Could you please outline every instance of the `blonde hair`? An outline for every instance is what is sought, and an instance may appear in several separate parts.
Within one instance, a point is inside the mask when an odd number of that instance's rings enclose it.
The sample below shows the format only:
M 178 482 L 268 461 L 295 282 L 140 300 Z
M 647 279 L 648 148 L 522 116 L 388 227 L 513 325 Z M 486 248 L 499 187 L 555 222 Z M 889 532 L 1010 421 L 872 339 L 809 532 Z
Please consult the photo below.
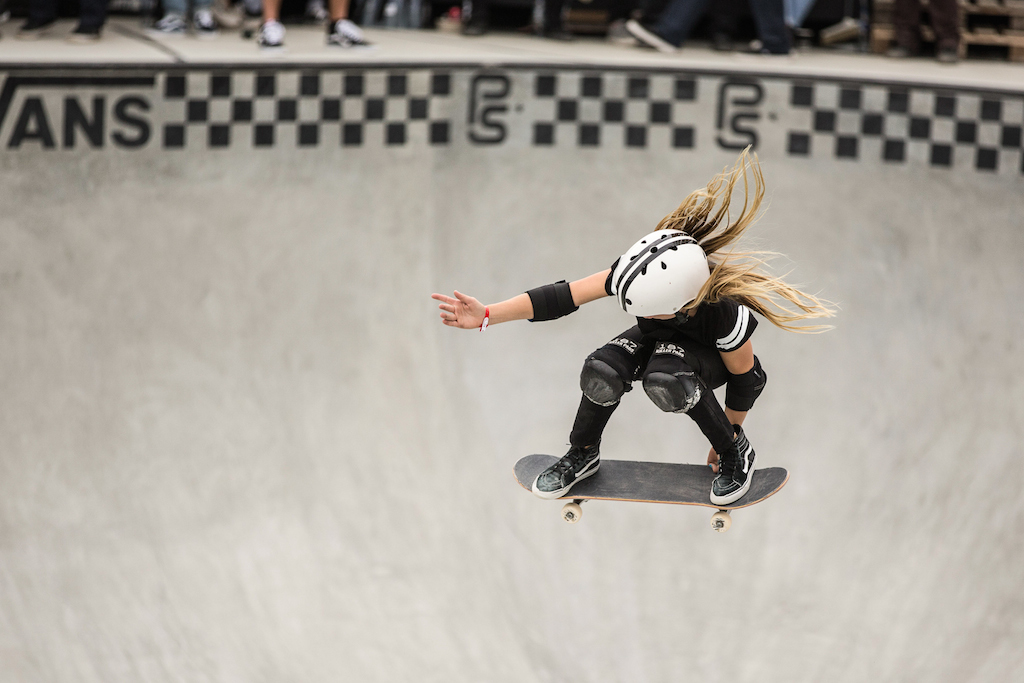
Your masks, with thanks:
M 784 282 L 782 278 L 760 271 L 776 253 L 761 251 L 721 251 L 736 242 L 757 219 L 765 189 L 763 176 L 757 158 L 747 148 L 741 154 L 731 170 L 727 169 L 713 177 L 706 187 L 690 193 L 674 212 L 664 217 L 655 230 L 682 230 L 696 239 L 708 257 L 711 275 L 698 294 L 691 307 L 728 298 L 742 303 L 780 328 L 795 332 L 814 333 L 833 329 L 830 325 L 795 325 L 807 319 L 832 317 L 835 313 L 831 303 L 804 292 Z M 734 189 L 742 178 L 744 203 L 735 220 L 731 220 L 730 206 Z M 753 189 L 748 178 L 748 170 L 753 179 Z

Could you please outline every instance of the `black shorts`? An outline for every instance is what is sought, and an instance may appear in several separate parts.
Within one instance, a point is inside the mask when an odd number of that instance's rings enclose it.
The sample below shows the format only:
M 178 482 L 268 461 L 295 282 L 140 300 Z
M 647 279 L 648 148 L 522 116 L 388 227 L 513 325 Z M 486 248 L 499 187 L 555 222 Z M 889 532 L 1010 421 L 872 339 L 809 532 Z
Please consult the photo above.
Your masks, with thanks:
M 699 343 L 683 335 L 674 335 L 667 339 L 657 339 L 644 335 L 636 325 L 611 340 L 591 355 L 609 364 L 627 384 L 640 379 L 650 370 L 672 374 L 681 371 L 691 371 L 697 374 L 708 388 L 715 389 L 725 384 L 729 378 L 729 373 L 718 350 Z

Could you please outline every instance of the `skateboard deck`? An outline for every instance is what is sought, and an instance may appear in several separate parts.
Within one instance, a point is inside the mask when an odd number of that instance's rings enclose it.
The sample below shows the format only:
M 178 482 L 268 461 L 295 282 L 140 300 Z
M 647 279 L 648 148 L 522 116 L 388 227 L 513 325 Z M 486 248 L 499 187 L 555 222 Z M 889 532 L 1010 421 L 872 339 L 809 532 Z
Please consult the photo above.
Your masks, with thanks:
M 728 511 L 754 505 L 775 494 L 785 485 L 789 477 L 787 470 L 780 468 L 755 469 L 749 490 L 743 497 L 727 505 L 717 505 L 710 502 L 711 484 L 716 475 L 707 465 L 612 460 L 602 459 L 597 473 L 574 486 L 561 500 L 573 500 L 563 508 L 563 518 L 570 522 L 577 522 L 581 514 L 579 506 L 583 501 L 595 499 L 701 506 L 719 510 L 712 518 L 712 527 L 724 532 L 732 522 Z M 531 490 L 535 477 L 559 459 L 549 455 L 535 454 L 519 459 L 514 468 L 517 481 L 524 489 Z

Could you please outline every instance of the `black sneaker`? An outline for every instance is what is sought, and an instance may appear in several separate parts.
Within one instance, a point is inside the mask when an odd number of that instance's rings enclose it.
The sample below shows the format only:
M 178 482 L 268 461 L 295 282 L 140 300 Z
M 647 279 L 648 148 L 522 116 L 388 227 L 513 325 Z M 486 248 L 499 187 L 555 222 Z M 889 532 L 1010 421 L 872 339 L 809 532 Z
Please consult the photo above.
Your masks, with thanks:
M 15 36 L 22 40 L 35 40 L 40 38 L 49 33 L 54 26 L 56 19 L 41 20 L 37 19 L 29 18 L 21 27 Z
M 710 498 L 711 502 L 716 505 L 727 505 L 733 503 L 744 495 L 749 488 L 754 470 L 755 453 L 744 433 L 740 425 L 734 425 L 735 433 L 733 444 L 725 453 L 720 455 L 719 470 L 720 474 L 713 480 Z
M 101 27 L 97 26 L 84 26 L 80 24 L 66 37 L 68 42 L 83 44 L 97 42 L 101 36 Z
M 587 447 L 572 446 L 565 456 L 540 474 L 534 482 L 532 488 L 533 493 L 541 498 L 550 499 L 558 498 L 566 494 L 573 485 L 597 472 L 600 460 L 599 455 L 599 444 Z

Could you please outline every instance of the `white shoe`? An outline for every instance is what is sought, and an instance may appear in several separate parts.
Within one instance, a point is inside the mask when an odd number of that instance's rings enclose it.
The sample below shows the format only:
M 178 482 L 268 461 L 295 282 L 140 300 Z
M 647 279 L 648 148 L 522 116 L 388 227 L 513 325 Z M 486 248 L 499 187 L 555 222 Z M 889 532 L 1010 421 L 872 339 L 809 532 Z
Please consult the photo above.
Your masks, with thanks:
M 278 21 L 272 20 L 261 25 L 257 36 L 257 46 L 262 50 L 280 50 L 284 48 L 285 27 Z
M 342 19 L 331 23 L 328 28 L 327 44 L 345 47 L 365 47 L 371 45 L 365 38 L 360 28 L 351 21 L 347 19 Z
M 187 25 L 184 19 L 181 15 L 174 13 L 168 13 L 147 30 L 150 35 L 168 37 L 177 37 L 184 36 L 187 31 Z
M 653 48 L 663 53 L 673 53 L 677 52 L 677 48 L 635 20 L 629 20 L 625 25 L 626 30 L 635 38 L 643 44 Z
M 199 9 L 194 12 L 192 21 L 193 29 L 198 37 L 205 38 L 210 38 L 218 36 L 218 26 L 211 11 L 207 8 Z

